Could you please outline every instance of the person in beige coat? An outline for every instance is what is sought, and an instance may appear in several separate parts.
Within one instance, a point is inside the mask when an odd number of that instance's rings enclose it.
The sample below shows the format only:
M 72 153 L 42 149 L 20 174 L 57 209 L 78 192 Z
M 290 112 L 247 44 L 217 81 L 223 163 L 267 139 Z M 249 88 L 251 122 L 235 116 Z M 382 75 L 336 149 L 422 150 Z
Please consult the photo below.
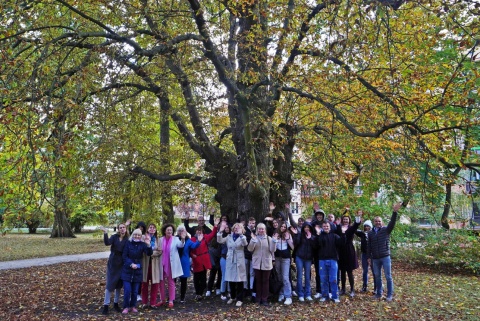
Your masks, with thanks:
M 226 303 L 230 304 L 237 299 L 236 306 L 239 307 L 243 305 L 243 285 L 247 278 L 245 261 L 244 248 L 248 243 L 244 234 L 245 230 L 243 224 L 239 223 L 234 224 L 232 228 L 232 233 L 224 237 L 222 235 L 227 225 L 227 221 L 222 221 L 217 237 L 217 241 L 220 245 L 226 243 L 228 249 L 226 257 L 225 280 L 229 282 L 231 294 L 231 298 Z
M 248 249 L 252 254 L 252 265 L 255 273 L 256 293 L 257 302 L 261 305 L 265 306 L 269 306 L 268 300 L 269 290 L 269 283 L 270 273 L 273 268 L 273 256 L 276 249 L 276 244 L 277 240 L 267 236 L 265 223 L 258 223 L 256 230 L 257 234 L 256 235 L 252 233 L 252 239 L 248 245 Z
M 154 253 L 151 256 L 143 255 L 142 263 L 143 271 L 143 280 L 141 286 L 141 291 L 142 303 L 144 308 L 149 307 L 155 308 L 156 304 L 156 300 L 158 292 L 160 281 L 160 267 L 159 263 L 162 252 L 158 247 L 159 243 L 156 226 L 155 224 L 149 224 L 146 234 L 148 234 L 150 238 L 151 247 Z M 150 291 L 150 301 L 149 298 L 149 289 Z
M 183 231 L 180 238 L 174 236 L 175 227 L 172 223 L 168 223 L 162 226 L 162 236 L 159 241 L 159 248 L 163 251 L 160 260 L 160 301 L 157 305 L 157 307 L 166 304 L 166 299 L 165 292 L 166 284 L 168 284 L 169 297 L 168 307 L 173 309 L 175 297 L 175 278 L 179 277 L 183 275 L 183 271 L 179 254 L 178 248 L 183 248 L 185 244 L 186 231 Z

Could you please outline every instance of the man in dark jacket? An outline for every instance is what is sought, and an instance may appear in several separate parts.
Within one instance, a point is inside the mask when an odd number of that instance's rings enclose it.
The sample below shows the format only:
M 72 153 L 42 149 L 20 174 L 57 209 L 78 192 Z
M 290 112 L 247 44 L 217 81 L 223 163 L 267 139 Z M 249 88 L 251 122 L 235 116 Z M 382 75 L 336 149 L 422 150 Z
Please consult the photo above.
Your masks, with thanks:
M 375 296 L 376 300 L 381 298 L 383 289 L 382 288 L 381 269 L 383 268 L 387 284 L 387 296 L 386 300 L 390 302 L 393 298 L 393 280 L 391 272 L 390 241 L 390 235 L 394 228 L 396 223 L 398 211 L 403 203 L 398 203 L 393 206 L 393 212 L 389 223 L 385 228 L 381 217 L 374 217 L 374 227 L 368 234 L 368 253 L 372 260 L 374 275 L 376 292 Z
M 321 294 L 320 302 L 326 302 L 329 298 L 329 289 L 331 290 L 332 300 L 336 303 L 340 302 L 338 295 L 338 282 L 337 278 L 338 270 L 338 251 L 341 240 L 340 236 L 330 231 L 330 223 L 324 221 L 322 224 L 322 229 L 319 233 L 317 240 L 317 254 L 319 261 L 319 265 L 321 284 Z

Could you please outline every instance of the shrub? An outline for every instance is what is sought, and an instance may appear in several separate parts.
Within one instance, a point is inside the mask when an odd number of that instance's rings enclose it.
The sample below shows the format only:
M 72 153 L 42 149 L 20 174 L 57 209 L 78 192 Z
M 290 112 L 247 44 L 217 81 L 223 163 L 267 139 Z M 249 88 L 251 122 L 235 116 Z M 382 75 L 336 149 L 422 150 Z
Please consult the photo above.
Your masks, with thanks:
M 476 274 L 480 274 L 480 247 L 479 236 L 468 230 L 454 230 L 434 229 L 432 230 L 421 230 L 417 240 L 416 236 L 409 239 L 404 239 L 405 242 L 398 242 L 392 247 L 393 255 L 398 259 L 411 263 L 430 266 L 435 268 L 442 269 L 446 268 L 460 270 Z

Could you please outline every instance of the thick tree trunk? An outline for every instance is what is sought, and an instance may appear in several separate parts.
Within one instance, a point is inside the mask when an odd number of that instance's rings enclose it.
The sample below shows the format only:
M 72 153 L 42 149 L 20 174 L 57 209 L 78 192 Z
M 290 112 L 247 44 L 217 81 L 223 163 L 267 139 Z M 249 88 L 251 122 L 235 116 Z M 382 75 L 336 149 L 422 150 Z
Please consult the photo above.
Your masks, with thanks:
M 55 187 L 54 194 L 54 223 L 51 234 L 50 238 L 61 237 L 75 237 L 71 227 L 68 219 L 67 208 L 67 199 L 65 191 L 65 186 L 61 185 L 62 183 L 56 183 L 61 186 Z
M 55 127 L 52 133 L 52 137 L 55 145 L 54 154 L 54 218 L 54 222 L 51 234 L 51 238 L 60 237 L 75 237 L 75 236 L 68 220 L 68 208 L 67 203 L 68 197 L 66 191 L 66 178 L 64 177 L 63 170 L 61 167 L 61 160 L 63 156 L 63 149 L 66 143 L 67 137 L 66 133 L 65 114 L 60 115 L 55 123 Z

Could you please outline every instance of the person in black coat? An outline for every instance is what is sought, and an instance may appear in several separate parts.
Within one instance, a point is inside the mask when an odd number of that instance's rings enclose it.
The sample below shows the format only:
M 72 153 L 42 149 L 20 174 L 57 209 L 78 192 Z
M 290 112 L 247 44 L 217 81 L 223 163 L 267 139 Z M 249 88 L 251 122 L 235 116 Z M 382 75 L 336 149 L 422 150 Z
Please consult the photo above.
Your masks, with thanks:
M 117 233 L 110 236 L 109 239 L 107 229 L 102 227 L 101 229 L 104 233 L 104 243 L 106 246 L 110 246 L 110 253 L 107 265 L 106 287 L 105 291 L 104 304 L 102 314 L 107 315 L 109 310 L 110 301 L 112 292 L 115 291 L 114 302 L 114 309 L 119 313 L 121 310 L 118 304 L 121 289 L 123 284 L 120 278 L 123 264 L 122 254 L 124 246 L 128 240 L 129 234 L 127 228 L 131 221 L 126 221 L 128 222 L 119 224 L 117 228 Z
M 141 265 L 144 253 L 149 256 L 153 253 L 150 242 L 150 236 L 147 234 L 142 242 L 142 231 L 139 229 L 135 229 L 129 241 L 125 245 L 122 256 L 123 260 L 123 266 L 121 275 L 121 279 L 124 284 L 124 301 L 122 314 L 126 314 L 130 311 L 135 313 L 139 311 L 136 308 L 138 290 L 143 279 L 142 267 Z
M 355 248 L 353 242 L 354 235 L 360 225 L 360 221 L 363 214 L 363 210 L 357 210 L 357 218 L 354 224 L 352 224 L 351 216 L 345 215 L 342 218 L 342 224 L 337 226 L 336 233 L 341 237 L 342 241 L 339 251 L 339 259 L 338 264 L 341 275 L 341 287 L 340 295 L 344 295 L 346 292 L 346 277 L 348 276 L 350 287 L 350 296 L 354 297 L 355 293 L 354 288 L 354 280 L 353 271 L 359 267 Z

